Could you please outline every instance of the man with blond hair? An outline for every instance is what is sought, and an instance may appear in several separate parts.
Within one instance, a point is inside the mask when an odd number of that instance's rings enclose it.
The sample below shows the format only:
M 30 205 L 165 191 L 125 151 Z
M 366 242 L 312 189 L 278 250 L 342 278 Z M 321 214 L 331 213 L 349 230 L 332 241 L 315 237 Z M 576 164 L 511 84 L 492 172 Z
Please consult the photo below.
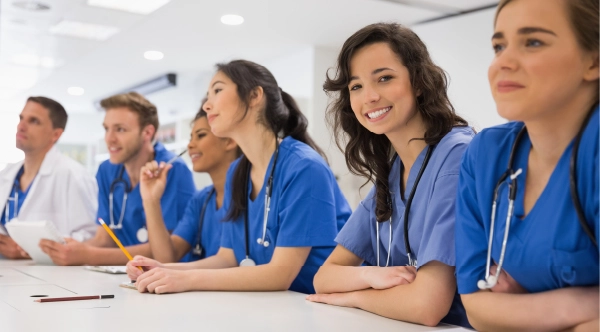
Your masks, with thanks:
M 96 176 L 99 188 L 98 207 L 98 218 L 103 219 L 131 254 L 136 255 L 153 256 L 148 242 L 148 234 L 139 185 L 141 167 L 150 161 L 167 162 L 176 155 L 166 150 L 162 143 L 152 143 L 159 125 L 157 110 L 155 106 L 138 93 L 132 92 L 110 97 L 100 101 L 106 112 L 103 124 L 105 131 L 105 140 L 110 157 L 100 165 Z M 40 245 L 57 265 L 124 265 L 129 259 L 121 252 L 105 230 L 99 226 L 95 237 L 84 243 L 67 239 L 67 244 L 63 245 L 49 240 L 43 240 Z M 164 221 L 168 230 L 172 231 L 182 216 L 188 201 L 195 191 L 191 172 L 180 158 L 173 162 L 172 167 L 167 176 L 167 183 L 164 194 L 160 202 Z

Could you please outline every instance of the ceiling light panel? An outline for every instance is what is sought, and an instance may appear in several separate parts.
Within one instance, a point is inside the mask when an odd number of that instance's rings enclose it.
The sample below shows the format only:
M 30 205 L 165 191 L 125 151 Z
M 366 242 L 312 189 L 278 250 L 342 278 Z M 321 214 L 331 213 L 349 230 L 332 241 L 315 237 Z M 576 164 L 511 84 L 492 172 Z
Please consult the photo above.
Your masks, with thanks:
M 154 60 L 154 61 L 163 59 L 164 58 L 164 54 L 162 52 L 158 51 L 146 51 L 144 54 L 145 59 L 150 60 Z
M 74 37 L 93 40 L 103 41 L 118 33 L 119 29 L 115 27 L 80 22 L 65 20 L 63 20 L 56 25 L 50 28 L 50 32 L 56 35 Z
M 90 7 L 91 6 L 109 9 L 119 10 L 132 13 L 146 15 L 151 13 L 170 2 L 170 0 L 103 0 L 88 0 L 87 3 Z
M 75 96 L 80 96 L 84 94 L 85 92 L 85 91 L 82 87 L 72 86 L 74 87 L 69 87 L 67 90 L 68 94 Z
M 244 18 L 241 16 L 240 15 L 228 14 L 229 15 L 224 15 L 221 17 L 221 21 L 223 24 L 230 25 L 239 25 L 243 23 L 244 22 Z
M 18 8 L 30 11 L 45 11 L 50 9 L 50 6 L 47 5 L 43 3 L 35 1 L 15 1 L 12 5 Z

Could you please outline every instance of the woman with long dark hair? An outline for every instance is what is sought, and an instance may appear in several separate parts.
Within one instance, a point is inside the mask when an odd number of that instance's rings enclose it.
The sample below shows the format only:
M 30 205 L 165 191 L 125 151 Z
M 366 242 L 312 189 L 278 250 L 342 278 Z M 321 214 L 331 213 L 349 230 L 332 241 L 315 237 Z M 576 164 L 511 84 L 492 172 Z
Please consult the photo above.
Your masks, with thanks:
M 455 199 L 461 157 L 474 133 L 465 120 L 456 114 L 447 96 L 447 83 L 444 71 L 433 63 L 424 44 L 414 32 L 398 24 L 379 23 L 365 27 L 346 40 L 339 55 L 334 78 L 328 76 L 323 88 L 336 96 L 329 110 L 338 144 L 344 151 L 349 169 L 374 183 L 374 187 L 354 212 L 336 239 L 338 245 L 315 277 L 315 288 L 319 294 L 309 296 L 308 300 L 338 305 L 356 307 L 390 318 L 432 326 L 442 321 L 459 325 L 468 326 L 462 305 L 456 292 L 454 243 Z
M 307 120 L 291 96 L 282 90 L 273 76 L 266 68 L 250 61 L 239 60 L 217 66 L 217 72 L 210 83 L 207 101 L 204 106 L 212 132 L 218 137 L 230 137 L 238 144 L 244 155 L 232 164 L 227 175 L 223 208 L 227 210 L 222 231 L 221 247 L 216 255 L 199 261 L 152 269 L 137 277 L 137 290 L 161 293 L 195 290 L 230 290 L 247 291 L 290 290 L 307 293 L 314 292 L 313 276 L 335 246 L 334 238 L 349 216 L 351 211 L 336 182 L 335 177 L 322 156 L 322 152 L 307 133 Z M 129 262 L 130 266 L 156 266 L 151 260 L 140 259 Z

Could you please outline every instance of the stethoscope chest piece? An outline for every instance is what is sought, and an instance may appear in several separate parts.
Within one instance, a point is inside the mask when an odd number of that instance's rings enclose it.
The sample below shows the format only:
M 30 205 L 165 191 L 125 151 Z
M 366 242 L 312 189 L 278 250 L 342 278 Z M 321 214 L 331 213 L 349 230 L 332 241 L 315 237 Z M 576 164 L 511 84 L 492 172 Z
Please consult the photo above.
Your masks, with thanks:
M 195 248 L 194 248 L 192 252 L 193 252 L 194 255 L 198 256 L 202 256 L 203 250 L 203 249 L 198 243 Z
M 146 228 L 145 227 L 141 227 L 137 232 L 136 235 L 139 242 L 144 243 L 148 241 L 148 232 Z
M 239 264 L 240 267 L 243 267 L 256 266 L 256 263 L 251 258 L 247 257 L 246 258 L 242 260 Z

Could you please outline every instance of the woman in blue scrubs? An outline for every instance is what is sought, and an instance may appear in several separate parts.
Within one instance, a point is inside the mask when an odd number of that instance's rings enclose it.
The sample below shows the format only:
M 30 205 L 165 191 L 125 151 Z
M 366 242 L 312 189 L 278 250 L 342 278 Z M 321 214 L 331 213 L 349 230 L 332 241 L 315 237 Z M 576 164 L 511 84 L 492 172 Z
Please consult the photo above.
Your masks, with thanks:
M 237 144 L 230 138 L 219 138 L 212 134 L 205 112 L 201 108 L 194 119 L 188 147 L 188 152 L 195 172 L 205 172 L 209 174 L 213 184 L 197 192 L 190 200 L 183 216 L 171 235 L 165 226 L 159 202 L 166 186 L 166 178 L 171 165 L 159 164 L 155 161 L 149 162 L 142 168 L 140 178 L 140 191 L 144 205 L 147 226 L 149 234 L 149 241 L 154 259 L 160 262 L 167 263 L 171 262 L 196 260 L 215 255 L 220 247 L 221 229 L 221 221 L 225 215 L 225 210 L 221 208 L 223 204 L 224 190 L 226 173 L 230 165 L 240 154 Z
M 329 111 L 339 145 L 346 141 L 345 155 L 352 172 L 363 176 L 374 183 L 373 188 L 352 215 L 336 239 L 338 245 L 315 277 L 315 288 L 319 294 L 309 296 L 307 300 L 343 306 L 356 307 L 390 318 L 432 326 L 442 322 L 468 326 L 464 310 L 456 293 L 454 244 L 455 198 L 460 160 L 474 133 L 465 120 L 456 114 L 446 94 L 447 83 L 444 71 L 433 63 L 423 42 L 408 28 L 395 24 L 378 23 L 362 28 L 346 41 L 340 53 L 334 78 L 327 78 L 323 89 L 338 95 Z
M 458 287 L 471 324 L 477 329 L 489 331 L 498 330 L 567 330 L 598 331 L 599 303 L 599 259 L 597 246 L 599 210 L 599 146 L 598 87 L 599 8 L 597 0 L 543 1 L 503 0 L 498 5 L 492 43 L 495 55 L 488 72 L 490 86 L 500 115 L 512 122 L 484 130 L 475 138 L 465 154 L 459 178 L 456 233 L 457 271 Z
M 222 228 L 221 247 L 216 255 L 199 261 L 152 269 L 136 278 L 138 290 L 142 292 L 166 293 L 199 290 L 263 291 L 290 290 L 306 293 L 314 292 L 313 276 L 334 248 L 334 238 L 349 216 L 351 211 L 336 182 L 334 175 L 323 158 L 322 153 L 307 133 L 307 121 L 291 96 L 281 90 L 272 74 L 264 67 L 249 61 L 238 60 L 219 65 L 209 87 L 208 100 L 204 105 L 212 131 L 216 136 L 233 138 L 238 144 L 245 155 L 231 165 L 227 175 L 223 207 L 227 212 Z M 130 272 L 136 266 L 156 266 L 152 260 L 136 259 L 128 264 Z

